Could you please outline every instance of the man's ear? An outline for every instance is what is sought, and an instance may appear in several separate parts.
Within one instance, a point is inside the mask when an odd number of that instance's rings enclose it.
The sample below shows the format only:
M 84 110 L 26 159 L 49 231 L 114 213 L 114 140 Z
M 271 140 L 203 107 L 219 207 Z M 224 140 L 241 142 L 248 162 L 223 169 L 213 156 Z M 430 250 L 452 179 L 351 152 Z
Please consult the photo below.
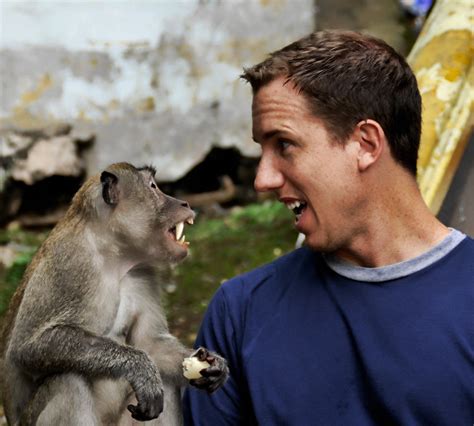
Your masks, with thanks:
M 116 205 L 119 199 L 118 180 L 117 176 L 107 171 L 103 171 L 100 176 L 100 180 L 102 184 L 102 195 L 104 200 L 106 204 L 111 205 Z
M 367 119 L 358 123 L 355 128 L 356 136 L 360 146 L 359 149 L 358 158 L 357 156 L 359 170 L 364 171 L 377 161 L 384 149 L 386 144 L 386 138 L 383 130 L 379 123 L 371 119 Z

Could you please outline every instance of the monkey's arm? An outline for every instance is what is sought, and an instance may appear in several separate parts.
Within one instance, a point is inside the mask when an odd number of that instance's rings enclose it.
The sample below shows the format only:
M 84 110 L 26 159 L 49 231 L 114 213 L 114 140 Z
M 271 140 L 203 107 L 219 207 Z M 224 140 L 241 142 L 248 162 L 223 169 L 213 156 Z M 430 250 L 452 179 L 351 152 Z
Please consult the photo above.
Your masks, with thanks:
M 162 383 L 158 370 L 145 352 L 129 346 L 119 344 L 108 338 L 96 335 L 78 326 L 70 325 L 54 325 L 40 332 L 33 333 L 30 338 L 24 340 L 20 343 L 11 342 L 9 355 L 14 362 L 27 373 L 36 379 L 52 374 L 60 374 L 66 372 L 74 372 L 89 377 L 125 378 L 131 385 L 137 397 L 138 405 L 129 407 L 133 417 L 139 420 L 149 420 L 157 417 L 163 409 L 163 396 Z
M 164 380 L 174 383 L 178 386 L 186 386 L 188 383 L 187 379 L 183 376 L 182 364 L 184 359 L 192 354 L 192 350 L 187 348 L 175 337 L 168 333 L 164 333 L 150 339 L 147 346 L 146 351 L 154 362 Z
M 160 372 L 163 379 L 178 386 L 183 387 L 189 384 L 211 392 L 221 386 L 228 377 L 227 361 L 216 353 L 211 353 L 206 350 L 199 352 L 200 359 L 209 357 L 210 367 L 203 371 L 203 378 L 190 382 L 183 375 L 183 359 L 190 356 L 196 351 L 182 345 L 179 340 L 170 334 L 162 308 L 156 309 L 156 306 L 160 306 L 160 292 L 156 284 L 159 280 L 155 269 L 146 265 L 141 265 L 129 273 L 126 279 L 133 280 L 134 295 L 139 293 L 136 289 L 141 289 L 139 296 L 141 311 L 135 318 L 132 326 L 129 331 L 128 339 L 133 345 L 142 349 L 149 354 Z M 155 300 L 156 304 L 150 310 L 149 300 Z

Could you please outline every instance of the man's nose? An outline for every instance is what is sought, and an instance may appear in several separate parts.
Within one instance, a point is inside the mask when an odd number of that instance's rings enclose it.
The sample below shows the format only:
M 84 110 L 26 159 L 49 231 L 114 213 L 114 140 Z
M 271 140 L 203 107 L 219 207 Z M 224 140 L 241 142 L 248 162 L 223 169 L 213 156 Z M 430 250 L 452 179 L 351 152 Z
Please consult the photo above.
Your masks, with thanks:
M 269 156 L 262 155 L 257 170 L 256 176 L 254 182 L 254 186 L 257 192 L 262 192 L 275 190 L 283 186 L 284 181 L 284 177 L 278 168 L 274 163 L 273 159 Z

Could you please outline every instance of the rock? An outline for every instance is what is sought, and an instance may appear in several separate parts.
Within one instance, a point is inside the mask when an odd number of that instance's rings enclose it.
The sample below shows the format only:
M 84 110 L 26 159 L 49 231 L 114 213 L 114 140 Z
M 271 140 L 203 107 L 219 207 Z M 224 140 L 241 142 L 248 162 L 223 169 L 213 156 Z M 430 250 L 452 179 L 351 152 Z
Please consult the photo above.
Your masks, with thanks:
M 0 159 L 8 157 L 12 157 L 16 155 L 20 152 L 29 148 L 29 146 L 33 143 L 34 139 L 31 137 L 12 132 L 7 132 L 7 133 L 0 135 Z
M 95 139 L 95 135 L 91 130 L 87 129 L 86 129 L 82 126 L 75 126 L 72 130 L 69 135 L 74 141 L 77 145 L 81 147 L 84 146 L 88 146 L 93 143 Z
M 33 226 L 54 224 L 63 212 L 57 209 L 71 198 L 76 190 L 75 184 L 71 185 L 71 179 L 77 178 L 77 185 L 80 185 L 80 179 L 85 173 L 84 156 L 84 150 L 90 147 L 94 140 L 94 136 L 92 132 L 79 129 L 74 130 L 70 124 L 62 122 L 47 123 L 43 128 L 37 127 L 26 128 L 8 127 L 0 128 L 0 223 L 5 223 L 21 215 L 22 219 L 22 225 Z M 31 198 L 32 189 L 27 187 L 37 184 L 45 186 L 44 179 L 62 176 L 69 178 L 68 183 L 64 185 L 58 184 L 58 180 L 52 180 L 57 183 L 51 187 L 48 193 L 47 211 L 46 213 L 44 196 L 37 200 Z M 27 203 L 23 202 L 28 193 L 29 198 Z M 38 204 L 38 211 L 35 211 L 34 203 Z
M 39 132 L 43 134 L 45 138 L 51 138 L 56 136 L 60 136 L 67 135 L 69 134 L 72 128 L 71 124 L 62 122 L 57 122 L 59 123 L 54 123 L 50 124 L 43 129 L 40 129 Z
M 42 139 L 35 143 L 29 151 L 26 159 L 17 159 L 11 173 L 12 178 L 30 185 L 37 181 L 54 175 L 67 176 L 79 176 L 83 169 L 83 162 L 77 155 L 75 142 L 67 136 L 60 136 L 49 139 Z

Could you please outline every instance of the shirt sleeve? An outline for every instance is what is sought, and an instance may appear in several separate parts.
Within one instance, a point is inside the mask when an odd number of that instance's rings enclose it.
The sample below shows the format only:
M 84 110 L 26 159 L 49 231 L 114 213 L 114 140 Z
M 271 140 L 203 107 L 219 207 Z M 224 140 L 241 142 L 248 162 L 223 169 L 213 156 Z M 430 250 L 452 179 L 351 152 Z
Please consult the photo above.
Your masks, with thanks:
M 211 301 L 202 323 L 195 346 L 202 346 L 219 354 L 228 360 L 230 375 L 226 383 L 212 394 L 197 389 L 190 386 L 186 389 L 183 400 L 184 422 L 185 426 L 208 426 L 241 425 L 244 419 L 246 410 L 244 406 L 243 395 L 242 377 L 239 358 L 238 340 L 235 319 L 227 301 L 222 285 Z M 226 284 L 239 285 L 229 282 Z

